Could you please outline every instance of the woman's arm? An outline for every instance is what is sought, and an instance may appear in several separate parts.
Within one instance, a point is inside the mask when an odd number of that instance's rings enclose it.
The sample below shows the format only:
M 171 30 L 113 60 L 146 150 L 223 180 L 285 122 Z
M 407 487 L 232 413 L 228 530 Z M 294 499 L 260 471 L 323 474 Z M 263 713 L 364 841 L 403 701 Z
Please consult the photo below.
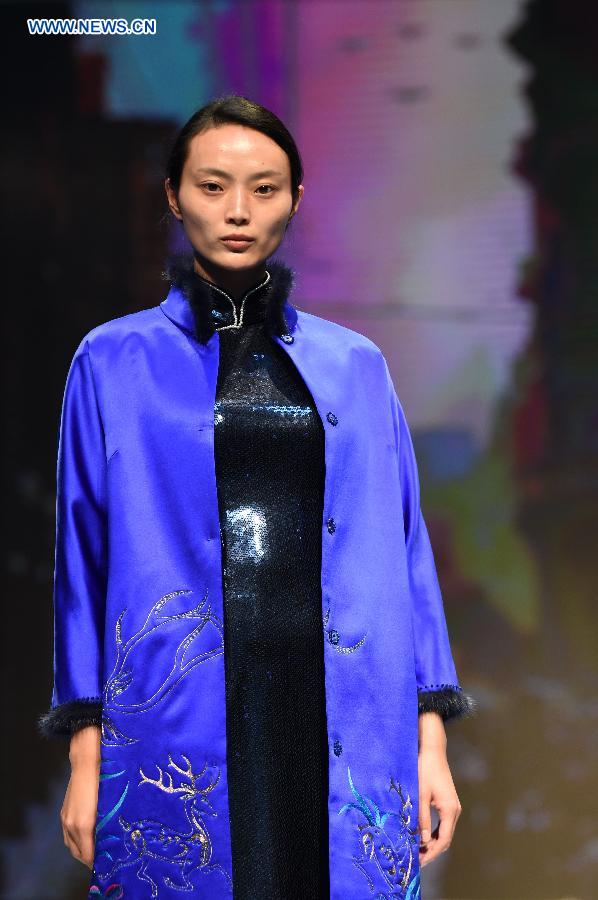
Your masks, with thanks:
M 452 654 L 442 598 L 433 553 L 425 520 L 420 505 L 420 488 L 418 467 L 408 423 L 386 366 L 392 410 L 401 487 L 408 575 L 410 589 L 419 713 L 434 712 L 444 721 L 472 714 L 475 710 L 475 699 L 464 693 L 459 683 Z
M 461 808 L 447 759 L 445 721 L 473 714 L 476 706 L 474 698 L 464 693 L 458 681 L 450 644 L 442 597 L 429 536 L 420 505 L 420 488 L 417 462 L 408 424 L 386 365 L 402 496 L 407 566 L 410 588 L 419 720 L 418 762 L 419 796 L 420 864 L 425 865 L 450 846 Z M 431 806 L 437 809 L 440 821 L 438 828 L 431 832 Z
M 424 712 L 419 715 L 418 775 L 419 779 L 419 825 L 421 838 L 420 851 L 420 865 L 424 866 L 450 847 L 457 821 L 461 813 L 461 806 L 448 764 L 446 752 L 447 740 L 442 716 L 435 712 Z M 439 825 L 432 833 L 431 826 L 431 806 L 437 810 L 439 817 Z
M 38 720 L 39 729 L 45 737 L 69 737 L 82 728 L 101 725 L 102 697 L 102 671 L 106 583 L 106 456 L 103 426 L 97 400 L 88 342 L 84 337 L 75 353 L 66 379 L 60 423 L 57 466 L 56 529 L 53 605 L 54 613 L 54 683 L 50 708 Z
M 100 747 L 101 729 L 95 726 L 88 726 L 80 729 L 71 737 L 69 755 L 71 766 L 71 774 L 60 815 L 64 842 L 73 856 L 91 869 L 93 865 L 95 842 L 95 828 L 97 811 L 100 765 Z
M 56 530 L 53 602 L 54 616 L 54 682 L 50 709 L 37 719 L 39 730 L 46 738 L 69 738 L 70 777 L 60 815 L 65 844 L 75 858 L 91 868 L 93 864 L 99 781 L 102 703 L 102 674 L 106 581 L 106 460 L 104 432 L 97 400 L 88 343 L 85 337 L 77 349 L 68 372 L 62 404 L 57 461 Z

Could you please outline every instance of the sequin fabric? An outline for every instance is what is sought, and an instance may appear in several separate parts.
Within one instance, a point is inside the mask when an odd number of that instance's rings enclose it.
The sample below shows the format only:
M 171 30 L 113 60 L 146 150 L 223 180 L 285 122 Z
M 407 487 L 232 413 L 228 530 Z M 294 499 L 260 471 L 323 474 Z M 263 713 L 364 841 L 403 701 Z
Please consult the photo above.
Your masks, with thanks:
M 214 286 L 212 312 L 221 343 L 215 410 L 215 455 L 223 564 L 225 681 L 227 710 L 227 769 L 233 864 L 234 900 L 305 900 L 329 897 L 328 842 L 328 753 L 325 707 L 321 574 L 321 552 L 324 482 L 324 429 L 310 393 L 289 355 L 265 331 L 262 289 L 268 277 L 235 301 Z

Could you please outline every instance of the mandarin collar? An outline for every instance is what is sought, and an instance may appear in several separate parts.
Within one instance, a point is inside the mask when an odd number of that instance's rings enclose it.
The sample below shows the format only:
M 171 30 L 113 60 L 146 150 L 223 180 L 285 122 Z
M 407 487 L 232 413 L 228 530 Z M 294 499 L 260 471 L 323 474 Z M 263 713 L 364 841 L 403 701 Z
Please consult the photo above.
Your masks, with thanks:
M 239 298 L 235 298 L 218 285 L 209 281 L 202 276 L 196 275 L 208 288 L 210 293 L 212 317 L 216 331 L 242 328 L 242 326 L 264 321 L 266 316 L 266 302 L 267 294 L 265 287 L 271 279 L 271 274 L 267 269 L 265 274 L 256 284 L 252 286 Z
M 181 328 L 193 334 L 203 344 L 207 343 L 216 331 L 222 329 L 233 330 L 255 322 L 262 322 L 269 333 L 278 336 L 289 335 L 295 330 L 297 319 L 296 309 L 288 299 L 294 285 L 294 270 L 280 260 L 272 260 L 266 267 L 266 273 L 259 283 L 249 288 L 241 298 L 235 299 L 220 287 L 199 275 L 194 268 L 193 253 L 171 254 L 167 259 L 162 276 L 171 286 L 167 296 L 160 305 L 164 313 Z

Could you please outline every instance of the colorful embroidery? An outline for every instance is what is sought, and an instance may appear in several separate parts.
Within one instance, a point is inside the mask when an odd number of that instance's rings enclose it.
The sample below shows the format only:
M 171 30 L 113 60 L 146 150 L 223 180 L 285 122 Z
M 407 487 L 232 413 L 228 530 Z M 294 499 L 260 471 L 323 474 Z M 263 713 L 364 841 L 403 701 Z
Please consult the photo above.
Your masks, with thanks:
M 89 890 L 88 896 L 89 900 L 99 900 L 99 898 L 109 898 L 109 900 L 123 900 L 124 892 L 121 884 L 111 884 L 104 893 L 98 885 L 92 885 Z
M 166 821 L 156 818 L 128 819 L 126 809 L 138 809 L 136 798 L 132 801 L 131 770 L 124 762 L 128 749 L 140 739 L 127 734 L 121 728 L 124 716 L 141 714 L 155 709 L 186 676 L 200 664 L 223 653 L 223 626 L 207 602 L 207 590 L 198 604 L 181 612 L 165 614 L 164 607 L 172 599 L 192 592 L 185 589 L 166 593 L 152 606 L 142 626 L 125 640 L 123 633 L 124 609 L 118 618 L 115 629 L 116 656 L 114 666 L 103 690 L 101 784 L 108 783 L 100 792 L 96 821 L 96 845 L 92 883 L 89 889 L 89 898 L 107 897 L 117 900 L 125 896 L 117 872 L 134 867 L 136 877 L 150 887 L 152 898 L 158 897 L 161 884 L 179 891 L 193 891 L 192 874 L 199 870 L 204 874 L 218 872 L 227 882 L 228 892 L 232 893 L 232 879 L 220 864 L 212 861 L 213 844 L 204 818 L 218 815 L 208 798 L 221 779 L 217 766 L 215 777 L 207 776 L 208 763 L 195 773 L 190 758 L 183 753 L 181 766 L 168 753 L 168 766 L 176 775 L 157 766 L 158 778 L 153 778 L 139 766 L 140 780 L 136 788 L 146 791 L 148 787 L 184 805 L 184 820 L 177 804 L 170 806 Z M 131 696 L 133 686 L 140 691 L 146 686 L 147 658 L 137 665 L 136 650 L 151 652 L 151 643 L 143 643 L 149 635 L 179 620 L 183 623 L 172 644 L 172 654 L 165 643 L 167 657 L 152 654 L 152 670 L 157 676 L 157 686 Z M 117 758 L 107 757 L 107 747 L 115 748 Z M 151 804 L 152 811 L 163 809 L 164 803 Z M 194 641 L 203 632 L 206 640 Z
M 365 816 L 365 822 L 358 822 L 360 853 L 353 857 L 355 865 L 367 878 L 371 893 L 377 891 L 375 900 L 388 900 L 393 897 L 402 900 L 421 900 L 418 858 L 418 844 L 417 827 L 411 827 L 411 816 L 413 805 L 409 795 L 405 796 L 402 787 L 391 778 L 389 790 L 397 793 L 401 802 L 400 811 L 390 810 L 382 814 L 378 806 L 370 798 L 359 793 L 354 784 L 348 767 L 348 778 L 352 793 L 357 802 L 347 803 L 339 810 L 339 814 L 354 808 Z M 384 824 L 392 817 L 398 818 L 398 832 L 394 838 Z
M 105 685 L 103 693 L 102 726 L 102 742 L 104 746 L 117 747 L 132 743 L 137 740 L 126 735 L 113 721 L 113 716 L 118 713 L 131 714 L 144 713 L 152 709 L 166 697 L 174 687 L 198 665 L 222 653 L 224 648 L 222 623 L 212 611 L 211 605 L 207 603 L 208 589 L 198 604 L 183 612 L 166 615 L 162 613 L 163 608 L 172 598 L 192 592 L 184 589 L 163 595 L 151 608 L 142 627 L 127 640 L 123 641 L 122 624 L 126 609 L 121 612 L 115 627 L 116 659 L 112 672 Z M 133 653 L 148 635 L 170 623 L 180 619 L 199 620 L 197 624 L 185 635 L 176 648 L 172 665 L 158 688 L 150 697 L 139 703 L 124 703 L 119 700 L 133 682 Z M 196 637 L 208 626 L 214 628 L 218 635 L 209 649 L 189 659 L 187 654 Z
M 186 767 L 178 766 L 169 753 L 168 766 L 181 777 L 176 785 L 171 772 L 165 772 L 156 764 L 159 778 L 151 778 L 140 768 L 141 781 L 138 786 L 151 785 L 165 794 L 182 800 L 190 830 L 182 831 L 155 819 L 146 818 L 128 821 L 123 814 L 119 814 L 118 821 L 122 829 L 120 837 L 112 834 L 96 838 L 97 848 L 94 870 L 95 879 L 111 881 L 117 872 L 137 864 L 136 877 L 150 885 L 152 897 L 159 897 L 158 875 L 153 871 L 158 862 L 171 868 L 171 874 L 162 875 L 162 880 L 167 887 L 190 892 L 194 886 L 189 876 L 198 869 L 203 872 L 218 871 L 225 877 L 232 890 L 232 879 L 219 863 L 210 863 L 213 847 L 204 817 L 217 815 L 207 798 L 220 782 L 220 771 L 203 785 L 199 782 L 206 774 L 208 763 L 196 774 L 188 757 L 181 755 Z M 124 799 L 126 787 L 117 804 L 103 816 L 98 812 L 97 832 L 101 831 L 115 814 Z M 127 855 L 114 859 L 115 850 L 103 846 L 117 841 Z M 112 897 L 111 893 L 102 894 L 99 885 L 92 885 L 89 897 Z M 119 886 L 112 884 L 108 890 Z M 114 900 L 120 895 L 114 894 Z

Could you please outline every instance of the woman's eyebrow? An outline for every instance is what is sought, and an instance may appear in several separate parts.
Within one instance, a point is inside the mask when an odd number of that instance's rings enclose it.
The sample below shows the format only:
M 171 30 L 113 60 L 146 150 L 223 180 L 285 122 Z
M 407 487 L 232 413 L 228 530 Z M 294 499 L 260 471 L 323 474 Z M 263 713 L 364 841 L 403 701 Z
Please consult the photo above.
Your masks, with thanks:
M 212 167 L 201 167 L 195 170 L 195 174 L 203 173 L 216 175 L 228 179 L 232 177 L 230 174 L 223 170 Z M 254 173 L 250 178 L 258 178 L 274 176 L 281 176 L 283 173 L 270 169 Z

